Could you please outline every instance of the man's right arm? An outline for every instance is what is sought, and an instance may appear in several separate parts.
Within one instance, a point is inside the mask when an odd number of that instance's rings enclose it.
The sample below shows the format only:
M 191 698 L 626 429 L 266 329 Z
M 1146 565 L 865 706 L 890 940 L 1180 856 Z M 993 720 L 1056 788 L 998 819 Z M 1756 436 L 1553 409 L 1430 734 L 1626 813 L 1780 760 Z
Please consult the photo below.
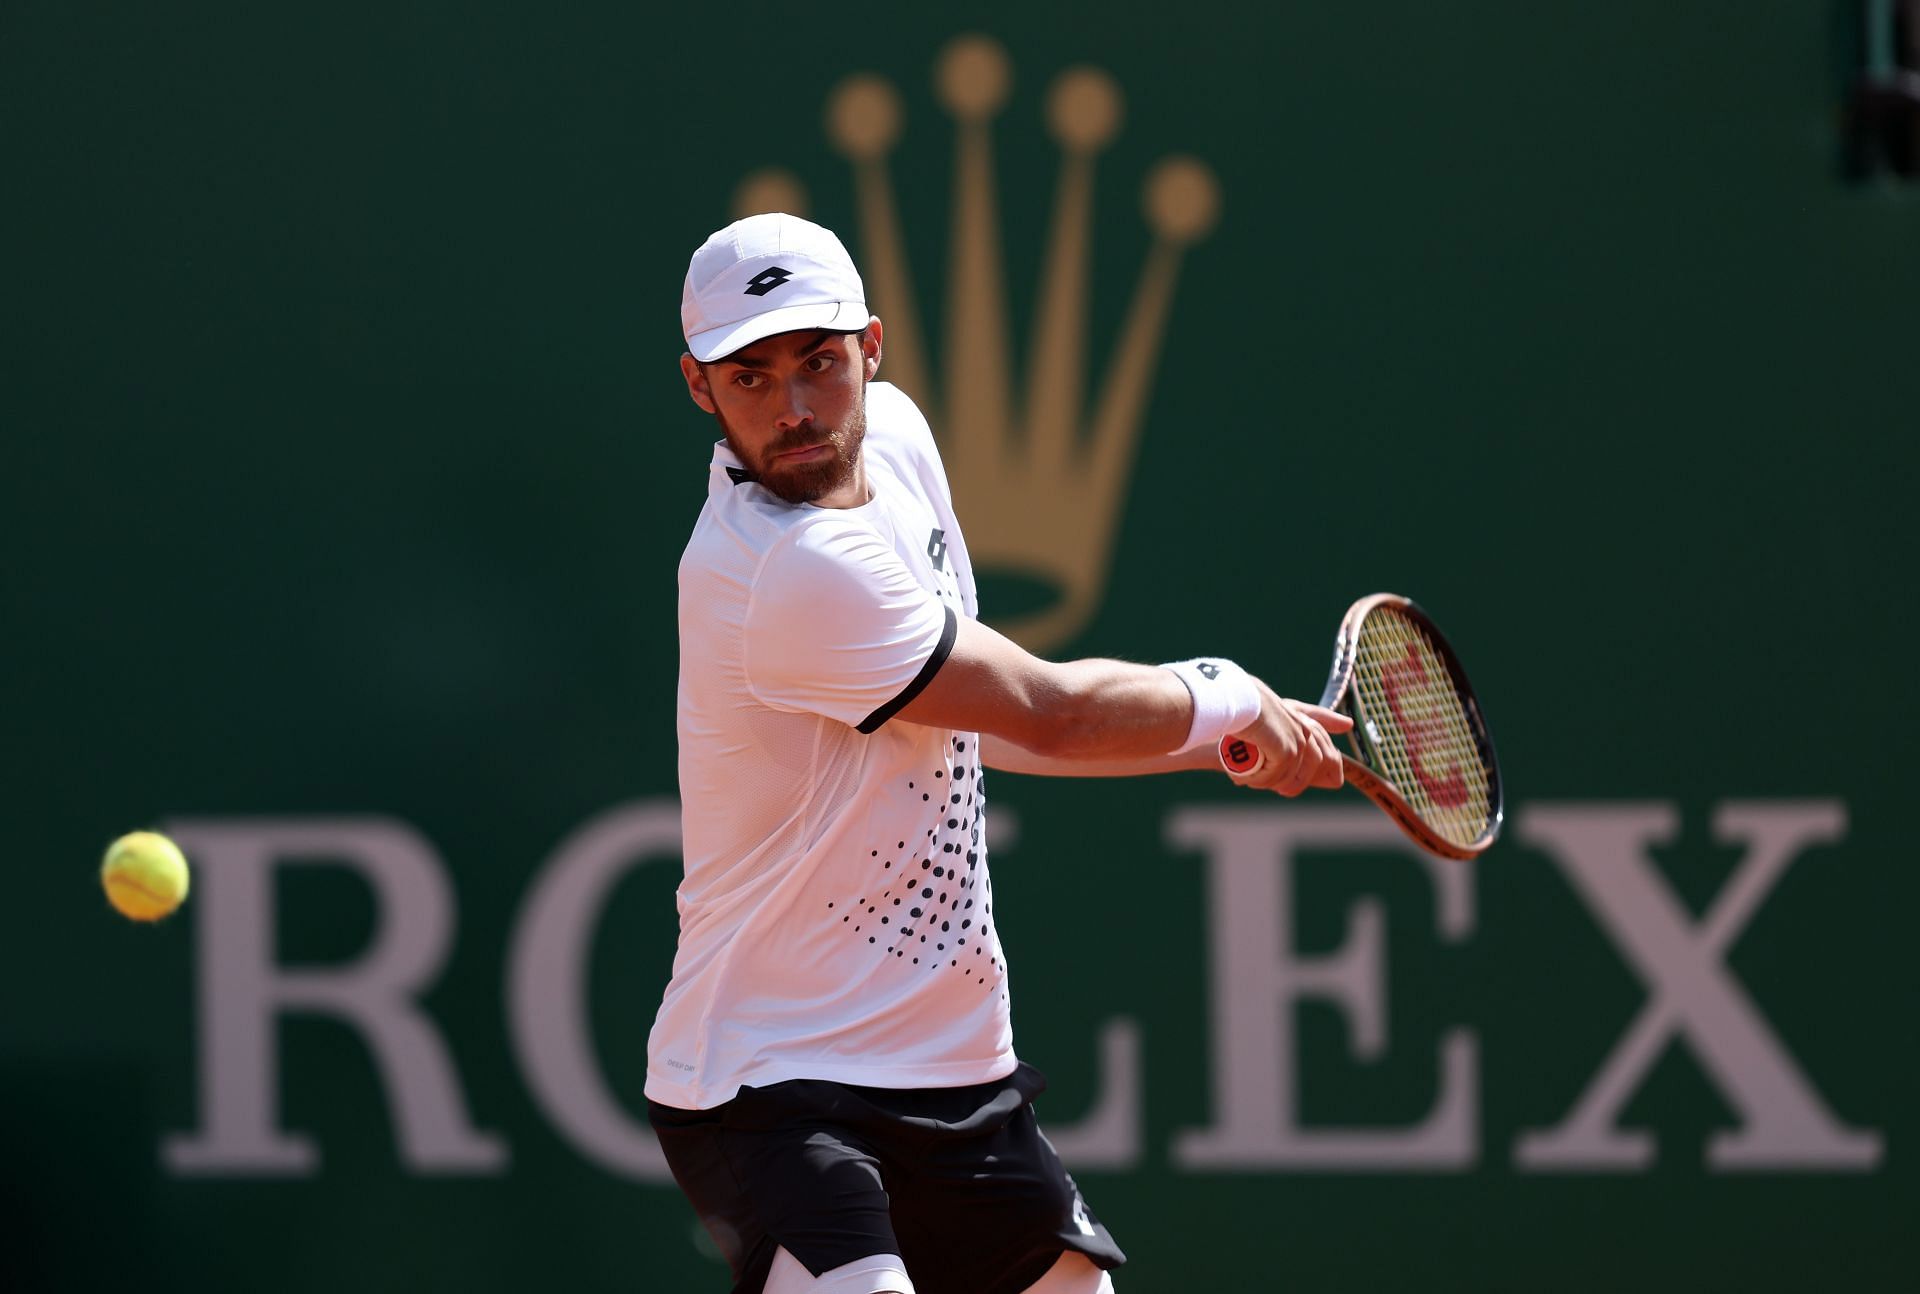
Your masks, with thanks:
M 1194 722 L 1194 699 L 1185 682 L 1170 669 L 1100 658 L 1057 663 L 1037 658 L 986 625 L 961 616 L 950 656 L 917 695 L 897 712 L 894 720 L 979 732 L 1031 753 L 1037 759 L 1030 771 L 1061 772 L 1067 764 L 1084 763 L 1092 776 L 1120 770 L 1193 767 L 1187 756 L 1168 758 L 1187 741 Z M 1236 735 L 1251 739 L 1268 758 L 1251 784 L 1292 796 L 1311 786 L 1338 787 L 1342 780 L 1341 764 L 1327 730 L 1344 731 L 1345 718 L 1303 703 L 1285 701 L 1256 680 L 1262 699 L 1260 717 Z

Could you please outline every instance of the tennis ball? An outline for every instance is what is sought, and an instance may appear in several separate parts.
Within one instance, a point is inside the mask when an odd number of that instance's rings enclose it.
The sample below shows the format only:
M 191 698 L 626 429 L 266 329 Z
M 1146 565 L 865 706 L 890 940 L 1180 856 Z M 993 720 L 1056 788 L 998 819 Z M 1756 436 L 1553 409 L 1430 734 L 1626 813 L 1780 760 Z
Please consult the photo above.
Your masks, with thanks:
M 172 840 L 156 832 L 136 831 L 120 837 L 108 847 L 101 866 L 101 880 L 110 903 L 125 916 L 138 921 L 156 921 L 172 913 L 185 900 L 190 886 L 187 861 Z

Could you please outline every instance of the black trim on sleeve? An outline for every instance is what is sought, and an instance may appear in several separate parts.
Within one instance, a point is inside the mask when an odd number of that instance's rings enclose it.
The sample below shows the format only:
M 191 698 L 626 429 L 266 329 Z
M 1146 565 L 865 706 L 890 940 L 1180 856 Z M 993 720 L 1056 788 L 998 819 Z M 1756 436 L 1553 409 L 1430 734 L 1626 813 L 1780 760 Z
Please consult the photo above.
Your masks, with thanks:
M 957 618 L 952 606 L 944 606 L 945 622 L 940 640 L 916 676 L 897 696 L 876 710 L 857 726 L 857 731 L 863 734 L 873 733 L 924 690 L 950 655 L 957 635 Z

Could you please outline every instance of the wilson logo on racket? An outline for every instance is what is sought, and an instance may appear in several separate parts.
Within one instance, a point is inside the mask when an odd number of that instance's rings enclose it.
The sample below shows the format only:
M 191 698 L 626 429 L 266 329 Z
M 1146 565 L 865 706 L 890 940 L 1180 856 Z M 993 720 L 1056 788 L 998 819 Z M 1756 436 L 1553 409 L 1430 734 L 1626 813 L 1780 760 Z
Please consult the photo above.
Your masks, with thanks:
M 1380 672 L 1382 689 L 1394 722 L 1402 736 L 1413 775 L 1436 805 L 1454 809 L 1468 804 L 1470 793 L 1465 772 L 1457 759 L 1447 762 L 1445 779 L 1435 777 L 1432 757 L 1443 751 L 1450 738 L 1444 721 L 1439 716 L 1440 707 L 1448 702 L 1431 697 L 1434 684 L 1414 642 L 1407 643 L 1404 658 L 1384 664 Z

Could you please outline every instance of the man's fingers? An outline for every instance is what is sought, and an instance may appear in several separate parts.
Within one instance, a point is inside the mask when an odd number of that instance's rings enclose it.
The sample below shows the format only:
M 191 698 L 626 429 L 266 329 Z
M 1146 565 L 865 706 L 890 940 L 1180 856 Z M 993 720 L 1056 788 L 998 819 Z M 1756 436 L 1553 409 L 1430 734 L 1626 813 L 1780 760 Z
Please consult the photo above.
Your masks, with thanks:
M 1344 783 L 1344 766 L 1339 757 L 1335 755 L 1321 764 L 1316 771 L 1312 785 L 1329 790 L 1339 789 Z
M 1344 783 L 1344 768 L 1340 755 L 1331 738 L 1323 729 L 1313 733 L 1313 748 L 1319 759 L 1312 784 L 1327 789 L 1337 789 Z
M 1330 739 L 1309 723 L 1302 723 L 1299 746 L 1287 776 L 1281 778 L 1276 790 L 1284 796 L 1298 796 L 1321 780 L 1326 755 L 1330 750 Z
M 1281 779 L 1272 789 L 1277 793 L 1288 798 L 1296 797 L 1303 793 L 1313 785 L 1317 762 L 1310 758 L 1303 758 L 1294 767 L 1285 778 Z
M 1291 750 L 1280 743 L 1271 741 L 1261 746 L 1264 761 L 1263 765 L 1248 783 L 1259 789 L 1272 790 L 1291 777 L 1298 762 L 1299 751 L 1297 747 Z
M 1321 730 L 1331 733 L 1343 733 L 1351 730 L 1354 726 L 1352 718 L 1333 709 L 1312 703 L 1294 702 L 1296 710 L 1312 720 Z
M 1238 735 L 1260 749 L 1265 765 L 1251 778 L 1234 777 L 1235 781 L 1291 798 L 1311 788 L 1337 789 L 1345 783 L 1344 766 L 1332 736 L 1352 729 L 1354 721 L 1340 712 L 1318 704 L 1279 697 L 1261 683 L 1269 704 L 1260 724 Z
M 1344 764 L 1323 733 L 1317 741 L 1304 741 L 1294 752 L 1291 759 L 1268 759 L 1255 778 L 1243 780 L 1243 784 L 1291 798 L 1299 795 L 1310 788 L 1337 789 L 1344 784 Z

